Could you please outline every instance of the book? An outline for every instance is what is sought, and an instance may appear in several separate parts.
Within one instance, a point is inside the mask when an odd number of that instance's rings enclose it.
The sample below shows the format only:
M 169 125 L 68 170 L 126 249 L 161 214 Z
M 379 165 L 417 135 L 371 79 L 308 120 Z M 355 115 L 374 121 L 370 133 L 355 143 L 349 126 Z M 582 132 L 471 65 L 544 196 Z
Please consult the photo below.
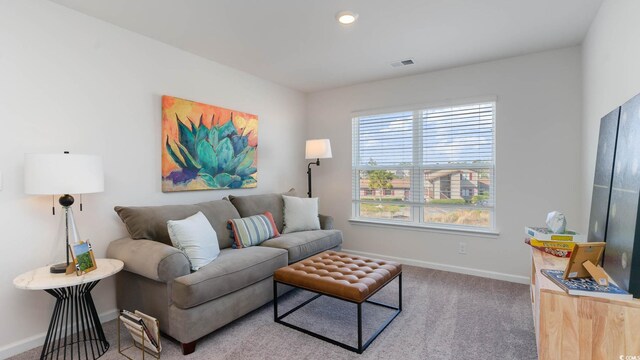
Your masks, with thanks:
M 572 241 L 549 241 L 539 240 L 535 238 L 527 238 L 526 242 L 530 245 L 536 247 L 540 247 L 560 249 L 571 251 L 574 249 L 576 243 Z
M 140 312 L 136 311 L 135 313 L 125 310 L 121 310 L 120 318 L 121 320 L 130 332 L 135 341 L 139 343 L 143 343 L 143 340 L 141 334 L 144 334 L 144 345 L 155 352 L 160 352 L 161 348 L 159 344 L 159 338 L 157 339 L 153 334 L 158 334 L 158 330 L 156 320 Z M 148 319 L 144 319 L 141 315 L 142 315 Z M 149 329 L 151 325 L 152 329 Z
M 574 231 L 568 230 L 561 234 L 557 234 L 544 227 L 525 227 L 525 231 L 526 235 L 534 238 L 538 240 L 547 241 L 565 241 L 586 242 L 587 240 L 585 235 L 579 234 Z
M 608 286 L 599 285 L 596 281 L 591 278 L 564 279 L 564 270 L 540 269 L 541 273 L 552 281 L 570 295 L 587 296 L 602 298 L 622 300 L 629 300 L 633 299 L 633 295 L 620 288 L 610 280 Z
M 564 258 L 568 258 L 572 255 L 572 251 L 562 249 L 552 248 L 548 248 L 544 247 L 542 248 L 536 248 L 544 252 L 554 256 Z
M 162 346 L 160 342 L 160 336 L 159 323 L 157 319 L 153 317 L 143 313 L 135 309 L 134 314 L 138 316 L 142 319 L 144 324 L 149 331 L 151 335 L 151 340 L 154 340 L 158 353 L 162 350 Z
M 525 243 L 539 250 L 554 256 L 558 257 L 567 258 L 571 256 L 573 249 L 574 242 L 550 242 L 554 244 L 550 246 L 545 246 L 545 243 L 550 243 L 548 242 L 541 242 L 535 239 L 530 238 L 526 238 Z M 555 245 L 557 243 L 561 244 L 559 246 Z

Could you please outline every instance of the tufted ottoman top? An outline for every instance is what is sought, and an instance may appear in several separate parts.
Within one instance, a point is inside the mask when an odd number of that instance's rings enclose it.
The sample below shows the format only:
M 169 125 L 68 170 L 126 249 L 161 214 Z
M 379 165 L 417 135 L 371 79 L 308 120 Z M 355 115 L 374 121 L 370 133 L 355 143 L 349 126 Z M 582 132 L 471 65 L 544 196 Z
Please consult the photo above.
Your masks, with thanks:
M 394 262 L 367 258 L 334 251 L 326 251 L 286 267 L 276 270 L 274 274 L 274 280 L 291 285 L 320 293 L 337 297 L 346 300 L 361 303 L 401 272 L 401 264 Z

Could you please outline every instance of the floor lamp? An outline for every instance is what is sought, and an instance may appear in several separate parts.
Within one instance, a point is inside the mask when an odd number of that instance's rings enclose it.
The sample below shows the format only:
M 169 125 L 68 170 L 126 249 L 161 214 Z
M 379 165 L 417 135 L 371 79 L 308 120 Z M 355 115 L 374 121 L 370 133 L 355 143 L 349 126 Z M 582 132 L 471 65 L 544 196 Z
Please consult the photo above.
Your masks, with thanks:
M 79 241 L 71 207 L 75 200 L 71 194 L 81 194 L 101 192 L 104 190 L 104 177 L 101 157 L 92 155 L 69 154 L 66 150 L 63 154 L 26 154 L 24 173 L 25 193 L 37 195 L 60 195 L 59 202 L 64 212 L 63 217 L 65 232 L 65 257 L 66 261 L 52 265 L 50 269 L 50 273 L 64 273 L 71 262 L 69 244 Z M 82 201 L 79 208 L 82 212 Z M 55 216 L 55 205 L 52 209 Z
M 320 166 L 320 159 L 328 158 L 332 158 L 332 155 L 330 141 L 329 139 L 312 139 L 306 141 L 305 158 L 308 159 L 316 159 L 316 161 L 309 163 L 307 172 L 308 178 L 308 197 L 311 198 L 312 196 L 312 184 L 311 169 L 311 165 Z

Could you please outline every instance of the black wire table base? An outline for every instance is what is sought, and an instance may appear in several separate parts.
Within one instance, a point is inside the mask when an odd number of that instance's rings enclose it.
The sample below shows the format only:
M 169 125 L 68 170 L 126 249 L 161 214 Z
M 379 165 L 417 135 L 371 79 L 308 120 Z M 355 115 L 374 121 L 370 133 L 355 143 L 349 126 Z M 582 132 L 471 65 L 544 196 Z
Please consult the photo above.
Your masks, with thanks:
M 378 288 L 375 292 L 371 294 L 362 302 L 355 302 L 337 297 L 329 294 L 319 293 L 288 283 L 279 282 L 274 279 L 273 284 L 273 288 L 274 298 L 273 302 L 274 310 L 274 321 L 278 323 L 325 341 L 348 350 L 361 354 L 400 313 L 402 310 L 402 271 L 386 283 Z M 357 306 L 357 347 L 344 343 L 290 323 L 283 321 L 283 319 L 321 296 L 325 296 L 356 304 Z M 394 311 L 387 319 L 367 340 L 363 340 L 362 311 L 362 307 L 363 303 L 368 303 L 393 310 Z M 279 316 L 278 309 L 278 298 L 277 285 L 280 283 L 284 284 L 317 294 L 283 314 Z M 398 279 L 398 307 L 370 300 L 369 300 L 377 291 L 383 288 L 397 277 Z
M 41 354 L 40 359 L 96 359 L 105 353 L 110 348 L 105 336 L 90 292 L 100 280 L 69 287 L 44 290 L 56 298 L 55 305 Z

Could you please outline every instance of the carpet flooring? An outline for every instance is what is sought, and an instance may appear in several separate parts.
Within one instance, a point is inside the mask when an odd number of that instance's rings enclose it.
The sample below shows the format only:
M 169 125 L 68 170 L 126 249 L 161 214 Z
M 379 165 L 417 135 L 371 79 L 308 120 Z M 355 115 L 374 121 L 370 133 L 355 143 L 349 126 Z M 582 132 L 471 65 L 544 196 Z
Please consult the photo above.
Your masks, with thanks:
M 200 340 L 193 355 L 182 356 L 179 344 L 164 337 L 162 359 L 316 359 L 320 360 L 337 359 L 475 359 L 537 359 L 536 347 L 528 286 L 465 275 L 403 265 L 403 311 L 380 335 L 362 355 L 354 353 L 279 324 L 274 323 L 272 302 Z M 322 296 L 285 319 L 289 322 L 356 346 L 356 305 Z M 365 340 L 386 319 L 391 310 L 366 303 L 363 307 L 363 327 Z M 104 330 L 111 347 L 101 359 L 125 359 L 117 351 L 116 320 L 104 324 Z M 309 292 L 295 290 L 283 296 L 279 302 L 281 314 L 312 296 Z M 374 300 L 396 305 L 397 301 L 397 279 L 374 296 Z M 15 360 L 38 359 L 41 348 L 36 348 L 11 358 Z

